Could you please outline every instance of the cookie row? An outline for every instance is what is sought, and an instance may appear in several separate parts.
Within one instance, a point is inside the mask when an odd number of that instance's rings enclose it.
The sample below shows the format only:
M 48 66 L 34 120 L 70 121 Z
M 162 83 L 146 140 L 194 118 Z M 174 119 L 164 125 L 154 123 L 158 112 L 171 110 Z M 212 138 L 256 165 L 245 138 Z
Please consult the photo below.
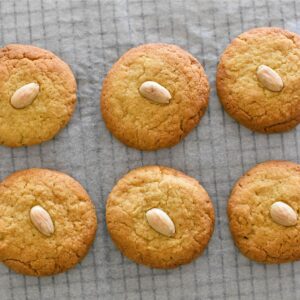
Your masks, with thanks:
M 214 230 L 214 209 L 210 197 L 198 181 L 176 170 L 160 166 L 147 166 L 132 170 L 118 181 L 108 197 L 106 208 L 106 222 L 111 238 L 122 253 L 135 262 L 156 268 L 173 268 L 190 262 L 200 255 L 208 244 Z M 44 169 L 30 169 L 13 173 L 0 183 L 0 261 L 19 273 L 36 276 L 50 275 L 65 271 L 80 262 L 88 251 L 96 235 L 97 223 L 95 208 L 88 194 L 80 184 L 68 175 L 55 171 Z M 264 263 L 281 263 L 300 259 L 299 235 L 300 229 L 299 217 L 300 165 L 286 161 L 268 161 L 254 167 L 236 182 L 228 201 L 228 215 L 231 232 L 237 246 L 246 257 Z
M 114 64 L 103 83 L 101 98 L 101 107 L 102 115 L 107 127 L 115 137 L 127 145 L 142 150 L 154 150 L 175 145 L 196 126 L 204 114 L 208 104 L 210 87 L 202 65 L 192 55 L 175 45 L 163 44 L 147 44 L 129 50 Z M 231 42 L 221 57 L 217 72 L 217 91 L 225 110 L 236 120 L 252 130 L 265 133 L 286 131 L 296 126 L 300 120 L 300 39 L 297 34 L 278 28 L 256 28 L 242 34 Z M 37 144 L 50 139 L 67 124 L 74 110 L 76 99 L 76 83 L 70 68 L 60 59 L 51 52 L 33 46 L 19 45 L 9 45 L 0 50 L 0 94 L 1 98 L 0 107 L 1 116 L 0 133 L 0 144 L 13 147 Z

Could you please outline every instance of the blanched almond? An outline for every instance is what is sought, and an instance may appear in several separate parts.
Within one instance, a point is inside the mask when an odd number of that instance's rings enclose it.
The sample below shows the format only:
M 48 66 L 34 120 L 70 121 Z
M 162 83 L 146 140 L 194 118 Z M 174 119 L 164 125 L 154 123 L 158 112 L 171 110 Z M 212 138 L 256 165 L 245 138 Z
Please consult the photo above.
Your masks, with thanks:
M 11 98 L 11 104 L 13 107 L 18 109 L 23 108 L 31 104 L 38 94 L 39 92 L 39 85 L 36 83 L 30 83 L 21 87 L 15 91 Z
M 282 79 L 276 71 L 275 71 L 271 68 L 265 65 L 260 65 L 257 70 L 257 77 L 260 83 L 266 88 L 271 91 L 277 92 L 281 91 L 283 87 L 283 83 Z
M 54 231 L 54 226 L 51 218 L 48 212 L 42 207 L 38 205 L 33 207 L 32 207 L 30 211 L 30 217 L 32 222 L 37 229 L 43 234 L 47 236 L 50 236 Z
M 173 236 L 175 233 L 175 226 L 173 222 L 169 216 L 162 210 L 158 208 L 153 208 L 146 212 L 146 217 L 149 224 L 154 230 L 166 236 Z
M 297 222 L 297 218 L 298 218 L 297 214 L 292 207 L 291 207 L 285 203 L 280 201 L 273 203 L 270 208 L 270 213 L 273 220 L 275 222 L 278 224 L 285 226 L 292 226 L 296 224 Z
M 167 104 L 170 102 L 171 96 L 170 92 L 164 87 L 156 82 L 152 81 L 146 81 L 140 86 L 139 90 L 142 96 L 144 96 L 146 99 L 151 100 L 158 103 Z

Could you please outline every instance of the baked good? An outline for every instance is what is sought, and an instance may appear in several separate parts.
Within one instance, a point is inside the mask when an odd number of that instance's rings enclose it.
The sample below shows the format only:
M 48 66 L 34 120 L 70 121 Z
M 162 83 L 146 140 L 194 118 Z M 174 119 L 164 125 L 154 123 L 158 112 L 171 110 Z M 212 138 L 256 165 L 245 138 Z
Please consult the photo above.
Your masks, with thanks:
M 76 82 L 72 72 L 67 64 L 55 55 L 49 51 L 29 45 L 12 44 L 0 49 L 0 113 L 1 117 L 0 128 L 0 144 L 12 147 L 24 146 L 42 143 L 54 137 L 58 132 L 62 128 L 66 125 L 71 117 L 75 107 L 76 101 Z
M 203 115 L 208 104 L 209 90 L 209 85 L 207 77 L 201 65 L 192 55 L 175 45 L 163 44 L 146 44 L 129 50 L 115 63 L 105 79 L 102 87 L 101 104 L 102 115 L 107 127 L 115 137 L 127 145 L 142 150 L 153 150 L 166 147 L 170 147 L 180 142 L 198 123 Z
M 198 181 L 176 170 L 160 166 L 145 166 L 133 170 L 120 179 L 113 189 L 108 198 L 106 208 L 106 220 L 108 230 L 113 241 L 124 255 L 138 263 L 147 265 L 154 268 L 173 268 L 190 262 L 203 252 L 211 237 L 214 226 L 214 211 L 212 203 L 207 193 Z
M 253 260 L 264 263 L 280 263 L 298 260 L 300 259 L 300 223 L 298 219 L 298 215 L 300 207 L 300 165 L 287 161 L 268 161 L 257 165 L 249 171 L 237 181 L 231 193 L 228 204 L 228 214 L 230 227 L 233 238 L 237 246 L 244 255 Z
M 293 128 L 300 122 L 300 40 L 299 35 L 283 29 L 270 27 L 271 28 L 256 28 L 243 33 L 236 38 L 232 42 L 226 49 L 220 59 L 217 72 L 217 91 L 220 99 L 226 111 L 238 122 L 252 130 L 264 133 L 283 132 Z
M 28 169 L 13 173 L 0 183 L 0 261 L 18 273 L 37 276 L 50 275 L 65 271 L 80 262 L 88 251 L 95 237 L 97 222 L 94 205 L 84 188 L 76 181 L 66 174 L 46 169 Z

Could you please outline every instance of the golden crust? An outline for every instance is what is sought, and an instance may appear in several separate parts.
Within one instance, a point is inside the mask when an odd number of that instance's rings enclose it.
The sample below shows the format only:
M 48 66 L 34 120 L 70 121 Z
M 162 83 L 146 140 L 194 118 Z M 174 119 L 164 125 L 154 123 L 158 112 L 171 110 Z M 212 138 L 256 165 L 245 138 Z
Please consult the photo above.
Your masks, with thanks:
M 231 231 L 235 242 L 237 246 L 244 255 L 253 260 L 264 263 L 280 263 L 300 260 L 300 221 L 295 226 L 287 227 L 279 225 L 273 221 L 270 215 L 270 206 L 275 202 L 282 201 L 288 204 L 299 214 L 300 208 L 300 165 L 287 161 L 268 161 L 257 165 L 251 169 L 242 177 L 237 181 L 231 193 L 228 204 L 228 214 Z
M 79 183 L 66 174 L 46 169 L 29 169 L 16 172 L 5 179 L 0 185 L 0 260 L 15 271 L 23 274 L 37 276 L 50 275 L 65 271 L 81 261 L 88 251 L 94 239 L 97 227 L 97 220 L 94 206 L 87 193 Z M 40 233 L 31 222 L 29 215 L 30 209 L 36 205 L 40 205 L 47 210 L 51 217 L 55 227 L 55 233 L 48 237 Z
M 76 82 L 72 72 L 67 64 L 50 52 L 30 45 L 12 44 L 0 49 L 0 113 L 1 117 L 0 128 L 0 144 L 12 147 L 16 147 L 37 144 L 52 138 L 67 124 L 72 115 L 75 108 L 76 100 Z M 40 86 L 40 91 L 37 97 L 32 104 L 22 109 L 15 109 L 10 103 L 11 97 L 16 90 L 22 86 L 31 82 L 37 82 Z
M 209 83 L 201 64 L 189 53 L 174 45 L 162 44 L 146 44 L 130 50 L 123 55 L 114 65 L 105 79 L 102 87 L 101 106 L 102 115 L 107 127 L 113 135 L 128 146 L 143 150 L 153 150 L 175 145 L 197 125 L 204 113 L 208 104 L 209 92 Z M 146 99 L 139 94 L 139 86 L 146 81 L 156 81 L 169 90 L 172 96 L 170 104 L 166 105 L 155 103 Z
M 132 170 L 118 181 L 109 196 L 106 207 L 106 219 L 108 230 L 113 241 L 123 254 L 136 262 L 156 268 L 173 268 L 188 263 L 200 255 L 207 245 L 213 232 L 214 224 L 214 209 L 208 194 L 196 180 L 180 172 L 170 168 L 158 166 L 147 166 Z M 170 238 L 158 233 L 149 226 L 145 217 L 145 212 L 154 207 L 163 209 L 172 219 L 176 228 L 176 233 L 174 237 Z
M 238 122 L 252 130 L 264 133 L 269 133 L 286 131 L 295 127 L 300 121 L 300 38 L 297 34 L 278 28 L 256 28 L 243 33 L 235 39 L 231 43 L 224 52 L 220 60 L 217 71 L 217 91 L 220 99 L 226 111 Z M 258 66 L 263 64 L 270 67 L 276 71 L 281 77 L 284 83 L 284 88 L 279 92 L 272 92 L 263 87 L 257 80 L 256 71 Z

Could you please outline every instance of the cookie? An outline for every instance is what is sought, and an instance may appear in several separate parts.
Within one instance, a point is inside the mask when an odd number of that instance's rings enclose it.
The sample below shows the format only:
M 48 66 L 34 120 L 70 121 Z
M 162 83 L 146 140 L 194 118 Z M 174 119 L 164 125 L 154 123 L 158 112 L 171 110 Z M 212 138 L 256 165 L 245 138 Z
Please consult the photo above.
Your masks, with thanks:
M 300 40 L 299 35 L 279 28 L 274 28 L 259 28 L 253 29 L 242 34 L 232 41 L 222 55 L 218 66 L 217 75 L 217 91 L 220 99 L 226 111 L 237 121 L 251 130 L 263 133 L 271 133 L 287 131 L 295 127 L 300 122 Z
M 231 193 L 228 204 L 228 214 L 231 232 L 237 246 L 244 255 L 253 260 L 263 263 L 280 263 L 300 260 L 300 224 L 298 216 L 300 209 L 300 165 L 292 162 L 284 161 L 267 161 L 256 166 L 250 170 L 242 177 L 237 181 Z
M 68 122 L 72 115 L 76 104 L 76 82 L 72 72 L 67 64 L 51 52 L 30 45 L 12 44 L 0 49 L 0 113 L 1 117 L 0 128 L 0 144 L 12 147 L 16 147 L 29 145 L 38 144 L 53 138 Z
M 209 92 L 209 85 L 207 77 L 201 65 L 192 55 L 175 45 L 163 44 L 146 44 L 130 50 L 121 57 L 114 65 L 105 79 L 102 87 L 101 106 L 102 115 L 107 127 L 115 137 L 127 145 L 142 150 L 153 150 L 172 146 L 178 143 L 197 125 L 204 113 L 208 104 Z
M 203 252 L 209 241 L 213 232 L 214 224 L 214 209 L 209 196 L 202 186 L 194 179 L 180 172 L 170 168 L 158 166 L 148 166 L 135 169 L 131 171 L 118 181 L 108 198 L 106 208 L 106 220 L 108 230 L 113 241 L 123 254 L 135 262 L 155 268 L 173 268 L 190 262 Z
M 5 179 L 0 185 L 0 260 L 10 268 L 19 273 L 36 276 L 50 275 L 65 271 L 74 266 L 86 255 L 94 239 L 97 226 L 97 220 L 94 206 L 88 194 L 80 184 L 68 175 L 55 171 L 44 169 L 30 169 L 16 172 Z

